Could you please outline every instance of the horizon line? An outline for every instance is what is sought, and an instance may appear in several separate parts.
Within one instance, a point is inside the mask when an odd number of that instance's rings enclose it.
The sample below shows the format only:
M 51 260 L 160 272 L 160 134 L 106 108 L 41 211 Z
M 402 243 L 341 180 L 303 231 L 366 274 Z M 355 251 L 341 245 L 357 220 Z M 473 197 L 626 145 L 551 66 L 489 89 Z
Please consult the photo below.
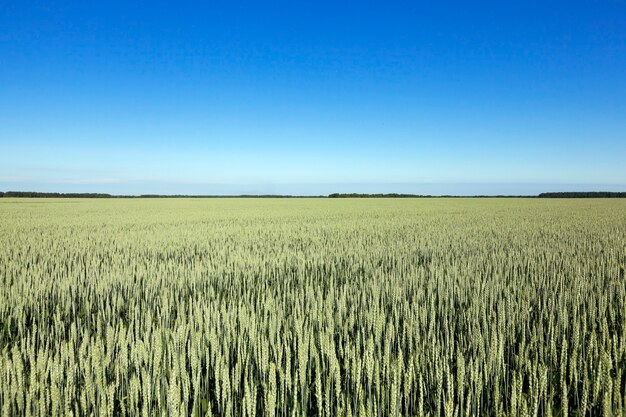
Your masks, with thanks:
M 166 198 L 319 198 L 333 199 L 338 198 L 626 198 L 626 191 L 557 191 L 543 192 L 536 194 L 438 194 L 388 193 L 335 193 L 312 195 L 275 194 L 147 194 L 119 194 L 82 192 L 78 193 L 45 192 L 27 191 L 0 191 L 0 198 L 72 198 L 133 199 Z

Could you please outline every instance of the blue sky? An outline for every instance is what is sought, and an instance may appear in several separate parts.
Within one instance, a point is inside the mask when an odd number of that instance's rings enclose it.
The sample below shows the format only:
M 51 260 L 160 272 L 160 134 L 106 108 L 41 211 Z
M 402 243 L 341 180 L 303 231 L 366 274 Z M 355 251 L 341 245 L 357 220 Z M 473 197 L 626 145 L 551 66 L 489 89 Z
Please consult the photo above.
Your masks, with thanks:
M 0 2 L 0 190 L 93 191 L 118 194 L 161 193 L 222 194 L 257 193 L 324 194 L 334 192 L 409 192 L 435 194 L 521 194 L 563 190 L 625 190 L 626 178 L 626 1 L 558 2 L 396 2 L 288 1 L 258 2 L 216 1 L 182 2 L 8 1 Z

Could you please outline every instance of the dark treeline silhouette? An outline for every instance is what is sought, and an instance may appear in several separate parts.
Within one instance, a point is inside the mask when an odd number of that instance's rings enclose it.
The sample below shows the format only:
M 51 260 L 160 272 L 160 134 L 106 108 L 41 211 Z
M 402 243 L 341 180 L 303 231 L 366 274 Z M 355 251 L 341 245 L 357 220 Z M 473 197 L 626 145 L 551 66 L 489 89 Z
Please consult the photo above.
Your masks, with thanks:
M 389 193 L 368 194 L 358 193 L 333 193 L 327 196 L 309 196 L 275 195 L 270 194 L 258 195 L 161 195 L 154 194 L 134 195 L 114 195 L 103 193 L 65 193 L 43 192 L 13 191 L 7 191 L 5 192 L 0 192 L 0 198 L 4 197 L 21 198 L 132 198 L 137 199 L 146 198 L 626 198 L 626 192 L 552 192 L 542 193 L 536 196 L 528 195 L 470 195 L 466 196 L 456 195 L 442 195 L 438 196 L 428 195 Z
M 539 194 L 538 198 L 626 198 L 626 192 L 613 192 L 604 191 L 600 192 L 551 192 L 543 193 Z
M 409 194 L 387 193 L 370 194 L 356 193 L 335 193 L 328 195 L 328 198 L 534 198 L 537 196 L 527 195 L 427 195 Z
M 227 198 L 324 198 L 327 196 L 300 196 L 267 194 L 263 195 L 175 195 L 162 195 L 154 194 L 132 195 L 114 195 L 103 193 L 66 193 L 44 192 L 11 191 L 0 192 L 0 197 L 23 198 L 114 198 L 131 198 L 135 199 L 144 198 Z
M 111 194 L 99 193 L 62 193 L 40 192 L 9 191 L 3 193 L 2 197 L 13 197 L 36 198 L 115 198 Z
M 113 198 L 324 198 L 327 196 L 306 196 L 284 195 L 265 194 L 259 195 L 252 194 L 234 195 L 169 195 L 147 194 L 135 196 L 113 196 Z
M 383 193 L 375 194 L 349 193 L 333 193 L 328 195 L 328 198 L 431 198 L 434 196 L 428 195 L 404 194 L 391 193 L 381 194 Z

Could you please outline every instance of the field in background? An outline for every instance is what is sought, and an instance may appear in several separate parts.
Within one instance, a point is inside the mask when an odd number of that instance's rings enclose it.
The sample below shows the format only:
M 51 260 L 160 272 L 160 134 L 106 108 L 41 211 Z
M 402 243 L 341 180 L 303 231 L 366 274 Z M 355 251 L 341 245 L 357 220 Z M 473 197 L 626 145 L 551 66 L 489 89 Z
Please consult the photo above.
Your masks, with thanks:
M 300 416 L 533 416 L 626 415 L 626 200 L 433 199 L 280 199 L 48 200 L 0 199 L 0 409 L 5 416 L 151 415 Z

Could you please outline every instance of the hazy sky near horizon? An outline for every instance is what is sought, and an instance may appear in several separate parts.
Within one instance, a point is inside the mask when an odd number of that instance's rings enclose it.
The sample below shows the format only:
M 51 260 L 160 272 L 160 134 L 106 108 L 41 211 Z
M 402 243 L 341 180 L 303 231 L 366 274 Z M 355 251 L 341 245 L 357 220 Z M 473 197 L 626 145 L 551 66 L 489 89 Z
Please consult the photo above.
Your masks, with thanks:
M 520 194 L 561 190 L 624 190 L 626 186 L 626 4 L 625 0 L 577 2 L 406 2 L 284 1 L 262 2 L 218 1 L 167 2 L 159 1 L 8 1 L 0 3 L 0 190 L 215 194 L 264 193 L 321 194 L 333 192 L 410 192 L 436 194 Z

